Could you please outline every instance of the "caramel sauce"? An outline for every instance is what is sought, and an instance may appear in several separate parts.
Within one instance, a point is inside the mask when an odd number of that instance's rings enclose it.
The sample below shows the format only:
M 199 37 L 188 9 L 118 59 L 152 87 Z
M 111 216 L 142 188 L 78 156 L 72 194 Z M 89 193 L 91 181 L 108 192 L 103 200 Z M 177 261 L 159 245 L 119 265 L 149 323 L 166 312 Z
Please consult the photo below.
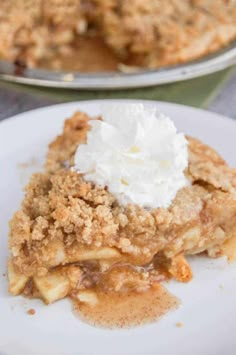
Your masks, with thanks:
M 77 313 L 82 320 L 90 324 L 98 327 L 113 328 L 126 328 L 134 326 L 142 325 L 156 321 L 166 313 L 177 308 L 179 304 L 179 300 L 171 294 L 162 286 L 159 283 L 158 285 L 142 293 L 132 292 L 126 294 L 110 293 L 104 293 L 101 291 L 97 292 L 98 301 L 95 305 L 91 305 L 79 302 L 75 302 L 75 308 Z

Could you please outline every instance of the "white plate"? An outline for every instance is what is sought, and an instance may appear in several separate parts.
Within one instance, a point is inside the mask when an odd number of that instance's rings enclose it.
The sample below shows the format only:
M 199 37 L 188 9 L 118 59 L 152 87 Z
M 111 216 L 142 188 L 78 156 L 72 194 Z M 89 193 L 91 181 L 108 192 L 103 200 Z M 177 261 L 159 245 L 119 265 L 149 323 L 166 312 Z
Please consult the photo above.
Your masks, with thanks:
M 93 115 L 99 113 L 99 101 L 64 104 L 41 109 L 19 115 L 0 124 L 0 234 L 1 238 L 0 255 L 0 355 L 32 355 L 36 354 L 61 355 L 176 355 L 216 355 L 220 354 L 235 355 L 236 343 L 235 331 L 236 327 L 236 263 L 229 266 L 224 258 L 214 260 L 202 257 L 191 258 L 190 262 L 194 272 L 194 278 L 189 284 L 183 284 L 172 281 L 166 287 L 181 299 L 182 304 L 179 309 L 166 315 L 163 319 L 156 323 L 127 330 L 108 330 L 95 328 L 80 321 L 72 311 L 72 305 L 67 299 L 47 307 L 39 300 L 28 300 L 21 297 L 11 297 L 7 291 L 7 279 L 2 275 L 6 270 L 8 222 L 23 197 L 22 185 L 33 170 L 38 170 L 43 160 L 47 145 L 61 130 L 64 119 L 69 116 L 76 110 L 83 110 Z M 180 130 L 199 138 L 216 148 L 230 164 L 236 166 L 235 144 L 236 130 L 236 123 L 232 120 L 201 110 L 172 104 L 146 101 L 145 105 L 155 105 L 161 111 L 171 116 Z M 18 165 L 31 160 L 29 168 L 23 169 Z M 30 307 L 36 310 L 35 316 L 28 316 L 27 311 Z M 177 322 L 184 323 L 181 328 L 176 327 Z

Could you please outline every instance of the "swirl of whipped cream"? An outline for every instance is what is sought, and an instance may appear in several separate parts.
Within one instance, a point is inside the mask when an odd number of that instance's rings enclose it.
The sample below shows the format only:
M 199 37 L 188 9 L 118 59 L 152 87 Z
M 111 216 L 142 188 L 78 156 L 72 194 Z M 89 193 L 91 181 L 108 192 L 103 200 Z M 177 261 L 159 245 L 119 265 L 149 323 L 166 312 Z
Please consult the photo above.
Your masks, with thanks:
M 187 141 L 182 133 L 178 133 L 174 124 L 169 118 L 162 114 L 158 114 L 154 108 L 146 108 L 141 104 L 129 104 L 113 103 L 102 106 L 101 114 L 103 121 L 95 120 L 90 122 L 91 128 L 87 136 L 87 143 L 79 146 L 75 156 L 75 170 L 84 175 L 84 179 L 103 187 L 107 186 L 108 190 L 113 194 L 121 205 L 133 204 L 148 208 L 169 207 L 179 190 L 188 184 L 184 171 L 188 164 L 188 154 Z

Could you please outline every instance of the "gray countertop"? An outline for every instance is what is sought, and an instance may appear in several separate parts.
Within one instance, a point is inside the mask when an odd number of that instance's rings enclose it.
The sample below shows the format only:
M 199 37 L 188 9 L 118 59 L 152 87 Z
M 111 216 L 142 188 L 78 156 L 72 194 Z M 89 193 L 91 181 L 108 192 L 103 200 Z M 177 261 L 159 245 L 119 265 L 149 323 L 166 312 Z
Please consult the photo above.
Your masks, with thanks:
M 11 88 L 0 88 L 0 120 L 7 118 L 19 113 L 36 108 L 54 104 L 58 102 L 55 98 L 51 98 L 43 97 L 32 94 L 28 92 L 20 92 L 19 90 L 15 90 Z M 236 72 L 233 73 L 218 94 L 208 106 L 208 110 L 222 114 L 236 119 Z
M 214 99 L 211 103 L 208 108 L 211 111 L 216 112 L 223 115 L 236 119 L 236 72 L 233 72 L 235 73 L 231 76 L 226 84 L 220 92 Z

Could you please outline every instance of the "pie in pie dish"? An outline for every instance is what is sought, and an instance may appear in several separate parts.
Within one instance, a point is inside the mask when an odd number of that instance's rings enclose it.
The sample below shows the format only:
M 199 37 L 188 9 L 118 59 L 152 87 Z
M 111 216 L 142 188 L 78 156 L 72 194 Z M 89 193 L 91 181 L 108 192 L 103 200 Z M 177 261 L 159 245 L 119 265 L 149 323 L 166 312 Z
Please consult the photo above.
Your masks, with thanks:
M 93 118 L 79 111 L 65 121 L 63 132 L 50 144 L 44 172 L 33 175 L 27 187 L 21 209 L 15 213 L 10 223 L 10 231 L 9 242 L 11 255 L 8 264 L 9 290 L 12 295 L 23 294 L 27 296 L 39 297 L 49 304 L 67 296 L 79 302 L 93 304 L 97 302 L 99 294 L 127 294 L 132 291 L 143 294 L 164 280 L 173 278 L 181 282 L 189 282 L 192 277 L 192 270 L 185 256 L 204 253 L 212 257 L 222 256 L 236 234 L 236 170 L 229 167 L 216 151 L 194 138 L 187 136 L 188 162 L 184 175 L 188 183 L 178 190 L 169 207 L 148 208 L 130 203 L 122 205 L 109 188 L 87 180 L 74 168 L 78 147 L 85 145 L 91 126 L 102 118 Z
M 9 0 L 1 2 L 0 15 L 0 58 L 23 64 L 29 67 L 46 67 L 54 69 L 62 69 L 78 71 L 98 71 L 123 69 L 121 64 L 135 67 L 152 68 L 186 62 L 216 51 L 236 39 L 236 0 L 214 0 L 173 0 L 169 1 L 159 0 L 132 0 L 128 1 L 112 0 L 107 1 L 101 0 Z M 96 56 L 90 55 L 96 51 Z

